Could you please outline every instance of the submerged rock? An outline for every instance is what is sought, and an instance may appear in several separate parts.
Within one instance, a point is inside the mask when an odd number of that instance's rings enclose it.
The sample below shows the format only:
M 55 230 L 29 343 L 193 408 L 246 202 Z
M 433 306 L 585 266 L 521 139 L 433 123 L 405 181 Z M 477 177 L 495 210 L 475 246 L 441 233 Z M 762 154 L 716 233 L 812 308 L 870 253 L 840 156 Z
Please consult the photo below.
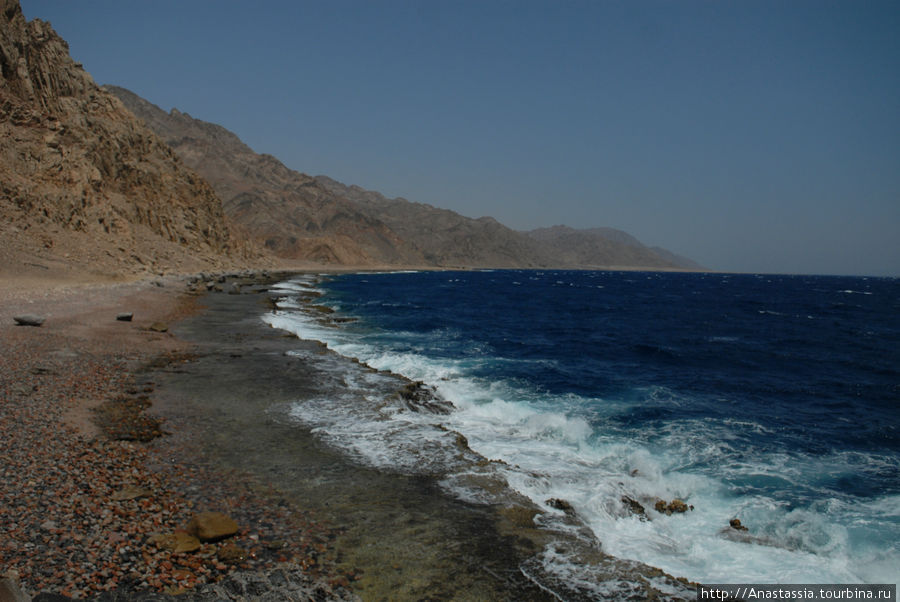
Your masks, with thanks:
M 232 543 L 228 543 L 220 546 L 217 552 L 217 557 L 220 561 L 231 564 L 243 561 L 247 555 L 246 551 L 242 548 Z
M 201 548 L 201 543 L 197 538 L 190 534 L 183 531 L 178 531 L 168 534 L 154 534 L 149 537 L 149 541 L 161 549 L 170 551 L 174 553 L 183 553 L 196 551 Z
M 229 516 L 220 512 L 202 512 L 195 515 L 191 520 L 186 529 L 188 533 L 195 536 L 200 540 L 205 542 L 221 540 L 236 534 L 239 528 L 237 523 Z
M 748 528 L 741 523 L 740 519 L 736 518 L 730 520 L 730 524 L 731 528 L 740 531 L 748 531 Z

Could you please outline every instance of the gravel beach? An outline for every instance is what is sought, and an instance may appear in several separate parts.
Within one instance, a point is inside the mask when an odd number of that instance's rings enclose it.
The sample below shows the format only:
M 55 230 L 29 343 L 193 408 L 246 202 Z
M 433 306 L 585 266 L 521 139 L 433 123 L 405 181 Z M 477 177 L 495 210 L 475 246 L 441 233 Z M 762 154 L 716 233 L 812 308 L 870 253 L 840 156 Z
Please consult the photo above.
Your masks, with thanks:
M 191 433 L 154 439 L 170 427 L 153 415 L 154 383 L 145 376 L 156 370 L 172 370 L 191 359 L 191 346 L 176 339 L 164 326 L 198 310 L 195 298 L 185 295 L 184 282 L 175 278 L 136 283 L 99 283 L 56 285 L 42 281 L 4 279 L 0 288 L 0 479 L 0 574 L 27 596 L 115 599 L 190 593 L 200 599 L 353 599 L 342 587 L 350 578 L 327 564 L 330 530 L 242 474 L 222 471 L 190 454 Z M 190 534 L 192 517 L 201 512 L 221 512 L 237 523 L 236 533 L 197 540 Z M 16 325 L 14 316 L 32 314 L 46 318 L 40 327 Z M 133 320 L 115 319 L 121 313 L 133 313 Z

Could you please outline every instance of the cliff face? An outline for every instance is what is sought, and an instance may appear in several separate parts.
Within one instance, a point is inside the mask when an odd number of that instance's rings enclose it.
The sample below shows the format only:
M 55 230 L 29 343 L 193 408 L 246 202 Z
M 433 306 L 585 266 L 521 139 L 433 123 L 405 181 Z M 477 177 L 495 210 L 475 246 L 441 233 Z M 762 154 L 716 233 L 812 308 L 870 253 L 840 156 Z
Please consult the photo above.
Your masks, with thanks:
M 230 261 L 237 246 L 225 221 L 222 205 L 212 188 L 179 160 L 172 150 L 130 113 L 118 99 L 98 87 L 87 72 L 69 56 L 68 45 L 42 20 L 26 21 L 17 0 L 0 0 L 0 224 L 8 250 L 13 247 L 45 263 L 65 257 L 68 261 L 105 272 L 211 266 Z
M 244 228 L 251 237 L 280 257 L 343 265 L 406 264 L 419 265 L 425 263 L 421 252 L 398 236 L 379 220 L 359 210 L 355 203 L 333 194 L 312 177 L 289 169 L 271 155 L 257 154 L 231 132 L 217 125 L 199 120 L 173 109 L 169 114 L 124 88 L 105 86 L 111 92 L 171 146 L 184 162 L 205 177 L 223 200 L 225 212 Z

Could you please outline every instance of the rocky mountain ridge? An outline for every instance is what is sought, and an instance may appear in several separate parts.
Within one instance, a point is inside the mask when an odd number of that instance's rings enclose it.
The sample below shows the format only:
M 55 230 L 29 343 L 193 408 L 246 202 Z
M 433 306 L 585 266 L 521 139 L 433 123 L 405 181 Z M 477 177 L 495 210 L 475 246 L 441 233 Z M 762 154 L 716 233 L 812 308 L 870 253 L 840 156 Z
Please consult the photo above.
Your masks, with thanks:
M 139 118 L 164 139 L 187 164 L 206 178 L 222 198 L 227 214 L 245 227 L 254 239 L 281 257 L 341 265 L 404 265 L 408 266 L 533 268 L 550 267 L 585 268 L 620 267 L 628 268 L 695 269 L 697 264 L 690 265 L 674 254 L 652 250 L 623 232 L 607 228 L 584 231 L 557 228 L 543 229 L 528 233 L 514 231 L 490 217 L 468 218 L 452 211 L 400 198 L 389 199 L 377 192 L 346 185 L 326 176 L 311 176 L 289 169 L 271 155 L 255 153 L 232 132 L 174 109 L 168 113 L 122 87 L 106 86 Z
M 0 212 L 5 270 L 26 263 L 45 267 L 56 262 L 111 274 L 147 270 L 206 268 L 240 263 L 247 249 L 232 233 L 218 197 L 206 181 L 184 165 L 177 155 L 113 96 L 96 85 L 90 75 L 70 57 L 68 45 L 47 22 L 37 19 L 27 22 L 17 0 L 0 0 Z

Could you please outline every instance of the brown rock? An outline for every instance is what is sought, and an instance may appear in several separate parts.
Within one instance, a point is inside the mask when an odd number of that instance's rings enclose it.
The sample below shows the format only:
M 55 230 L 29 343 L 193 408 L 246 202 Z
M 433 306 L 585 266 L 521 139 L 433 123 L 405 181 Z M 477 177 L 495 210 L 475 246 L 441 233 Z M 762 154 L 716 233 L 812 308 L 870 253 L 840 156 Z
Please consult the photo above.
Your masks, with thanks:
M 734 529 L 740 531 L 748 531 L 747 527 L 742 525 L 740 519 L 735 518 L 730 520 L 730 526 Z
M 666 509 L 668 514 L 675 513 L 682 513 L 687 512 L 688 508 L 687 504 L 681 500 L 677 499 L 673 499 L 668 505 Z
M 190 534 L 183 531 L 177 531 L 170 534 L 154 534 L 150 536 L 149 541 L 155 544 L 158 548 L 170 551 L 174 553 L 185 553 L 195 551 L 201 548 L 201 543 L 197 538 Z
M 165 333 L 168 329 L 167 325 L 161 322 L 154 322 L 148 329 L 155 332 Z
M 654 508 L 658 512 L 662 513 L 666 513 L 667 509 L 666 501 L 662 500 L 658 500 L 655 504 Z
M 202 541 L 217 541 L 232 536 L 237 533 L 239 528 L 237 523 L 229 516 L 220 512 L 204 512 L 194 515 L 186 529 L 190 533 Z

